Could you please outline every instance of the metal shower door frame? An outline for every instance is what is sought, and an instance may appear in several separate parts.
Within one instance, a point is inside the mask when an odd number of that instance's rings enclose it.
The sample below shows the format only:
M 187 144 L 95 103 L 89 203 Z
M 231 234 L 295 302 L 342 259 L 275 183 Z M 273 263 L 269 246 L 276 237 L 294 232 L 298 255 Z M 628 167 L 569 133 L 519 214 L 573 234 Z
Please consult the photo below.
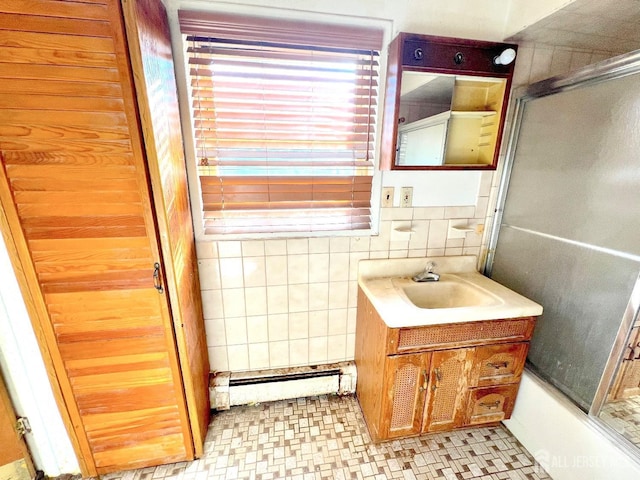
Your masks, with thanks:
M 554 77 L 529 85 L 521 96 L 517 97 L 514 110 L 512 126 L 509 133 L 507 148 L 497 196 L 495 215 L 489 237 L 487 258 L 484 268 L 484 272 L 487 276 L 491 276 L 497 243 L 501 226 L 516 150 L 526 104 L 530 101 L 539 98 L 590 85 L 601 83 L 606 81 L 640 73 L 640 50 L 615 57 L 598 63 L 584 67 L 569 74 Z
M 535 99 L 640 73 L 640 50 L 639 50 L 584 67 L 569 74 L 550 78 L 530 85 L 516 100 L 511 128 L 509 133 L 506 154 L 498 190 L 494 220 L 489 237 L 487 258 L 484 268 L 485 275 L 491 276 L 499 234 L 503 221 L 504 210 L 516 153 L 518 140 L 527 103 Z M 588 413 L 590 422 L 599 430 L 605 434 L 621 448 L 640 460 L 640 455 L 636 447 L 616 433 L 598 417 L 619 367 L 620 359 L 625 349 L 627 338 L 633 324 L 640 313 L 640 274 L 636 281 L 622 319 L 620 327 L 593 401 Z

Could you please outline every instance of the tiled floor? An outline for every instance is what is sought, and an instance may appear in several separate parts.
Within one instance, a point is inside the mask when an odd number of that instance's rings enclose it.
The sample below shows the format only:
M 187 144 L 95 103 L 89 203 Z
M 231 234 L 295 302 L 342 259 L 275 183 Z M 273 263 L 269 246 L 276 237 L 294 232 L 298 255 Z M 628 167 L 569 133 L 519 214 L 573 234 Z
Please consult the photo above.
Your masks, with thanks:
M 205 445 L 205 456 L 197 461 L 143 469 L 104 476 L 103 480 L 148 480 L 297 479 L 301 480 L 348 479 L 370 479 L 374 480 L 397 479 L 441 479 L 530 480 L 551 478 L 534 463 L 530 455 L 504 427 L 479 428 L 436 434 L 372 445 L 355 397 L 320 396 L 239 407 L 215 414 L 212 420 Z
M 607 403 L 602 409 L 600 417 L 611 426 L 634 444 L 640 446 L 640 396 L 635 396 L 625 400 Z

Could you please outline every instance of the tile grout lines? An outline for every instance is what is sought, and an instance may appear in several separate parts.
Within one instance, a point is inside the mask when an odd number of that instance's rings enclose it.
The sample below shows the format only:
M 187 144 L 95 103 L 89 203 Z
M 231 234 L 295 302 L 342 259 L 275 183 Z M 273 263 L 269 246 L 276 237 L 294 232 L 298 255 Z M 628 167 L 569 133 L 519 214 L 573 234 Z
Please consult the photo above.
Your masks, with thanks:
M 205 456 L 193 462 L 173 464 L 105 475 L 102 480 L 231 480 L 240 479 L 263 480 L 280 479 L 303 480 L 375 480 L 398 479 L 460 480 L 471 479 L 494 480 L 541 480 L 550 478 L 533 460 L 529 454 L 503 426 L 477 428 L 434 434 L 375 444 L 371 442 L 355 397 L 320 396 L 237 407 L 213 415 L 205 444 Z

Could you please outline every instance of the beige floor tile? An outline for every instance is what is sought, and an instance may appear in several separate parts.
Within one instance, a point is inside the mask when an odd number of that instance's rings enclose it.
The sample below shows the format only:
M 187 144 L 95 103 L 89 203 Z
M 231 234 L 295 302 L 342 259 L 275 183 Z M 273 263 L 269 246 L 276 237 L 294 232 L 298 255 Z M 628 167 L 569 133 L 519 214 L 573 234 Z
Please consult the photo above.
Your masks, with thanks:
M 550 478 L 534 461 L 530 455 L 503 426 L 477 428 L 427 435 L 377 444 L 371 443 L 357 400 L 353 397 L 320 396 L 238 407 L 213 414 L 205 445 L 205 456 L 195 462 L 166 465 L 105 476 L 106 480 L 190 480 L 239 479 L 354 480 L 413 479 L 444 480 L 485 479 L 545 480 Z

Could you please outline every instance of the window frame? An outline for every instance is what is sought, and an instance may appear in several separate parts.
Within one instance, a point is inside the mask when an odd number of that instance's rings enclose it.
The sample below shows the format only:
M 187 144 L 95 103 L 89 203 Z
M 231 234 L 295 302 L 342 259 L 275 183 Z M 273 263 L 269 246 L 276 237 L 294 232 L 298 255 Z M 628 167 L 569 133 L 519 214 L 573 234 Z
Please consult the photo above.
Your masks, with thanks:
M 373 168 L 370 205 L 371 220 L 370 229 L 305 231 L 295 232 L 290 231 L 255 233 L 224 233 L 218 234 L 206 233 L 202 215 L 203 209 L 203 202 L 197 165 L 197 151 L 194 141 L 194 128 L 188 84 L 189 72 L 188 57 L 186 53 L 188 43 L 180 29 L 176 12 L 172 15 L 174 26 L 174 44 L 180 47 L 174 49 L 184 143 L 190 192 L 191 208 L 193 215 L 196 240 L 202 241 L 258 239 L 373 236 L 378 235 L 380 218 L 380 202 L 382 174 L 379 168 L 380 154 L 381 126 L 383 111 L 382 105 L 386 80 L 387 48 L 391 32 L 391 21 L 339 15 L 318 14 L 306 14 L 303 20 L 291 10 L 283 10 L 265 7 L 261 9 L 252 9 L 250 16 L 268 19 L 283 18 L 285 22 L 302 26 L 307 22 L 332 26 L 376 28 L 382 31 L 382 43 L 379 57 L 378 92 L 377 99 L 379 106 L 376 114 L 372 164 Z M 224 20 L 228 14 L 232 17 L 248 13 L 236 10 L 221 12 L 212 9 L 193 13 L 202 15 L 203 19 L 213 16 Z

